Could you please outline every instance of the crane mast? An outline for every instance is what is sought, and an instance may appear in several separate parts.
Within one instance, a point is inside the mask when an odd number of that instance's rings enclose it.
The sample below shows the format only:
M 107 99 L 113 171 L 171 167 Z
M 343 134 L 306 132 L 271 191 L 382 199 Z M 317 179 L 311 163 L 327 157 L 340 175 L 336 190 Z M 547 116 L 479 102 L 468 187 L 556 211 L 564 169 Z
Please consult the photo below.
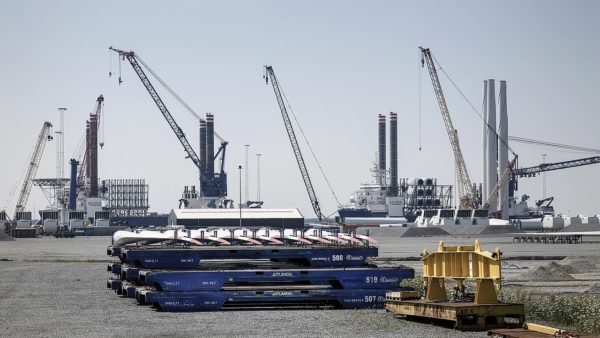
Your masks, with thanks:
M 473 192 L 473 188 L 460 146 L 457 131 L 453 125 L 439 79 L 430 50 L 427 48 L 420 47 L 422 58 L 422 67 L 426 63 L 440 109 L 453 152 L 457 171 L 458 190 L 460 195 L 460 208 L 475 208 L 477 205 L 477 201 Z
M 50 132 L 52 125 L 49 121 L 45 121 L 39 134 L 28 168 L 15 208 L 15 215 L 20 212 L 24 211 L 26 205 L 30 194 L 31 188 L 39 166 L 40 161 L 42 157 L 46 142 L 52 139 Z
M 189 157 L 200 170 L 200 159 L 186 138 L 184 133 L 178 125 L 162 100 L 148 78 L 140 65 L 134 52 L 130 51 L 128 52 L 109 47 L 109 49 L 118 53 L 123 59 L 127 59 L 145 87 L 164 117 L 184 148 L 185 151 Z
M 265 66 L 265 78 L 267 85 L 270 79 L 283 119 L 286 130 L 299 168 L 308 194 L 314 211 L 320 222 L 324 218 L 325 218 L 321 211 L 319 203 L 314 189 L 307 169 L 294 131 L 293 126 L 288 114 L 281 90 L 273 69 L 271 66 Z

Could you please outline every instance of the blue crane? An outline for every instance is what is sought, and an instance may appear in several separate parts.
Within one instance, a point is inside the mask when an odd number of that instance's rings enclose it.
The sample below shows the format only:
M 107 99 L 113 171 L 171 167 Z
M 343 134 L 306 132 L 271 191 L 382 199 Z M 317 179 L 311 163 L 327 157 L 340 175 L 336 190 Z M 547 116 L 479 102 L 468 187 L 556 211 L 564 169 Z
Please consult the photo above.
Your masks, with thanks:
M 200 176 L 200 187 L 201 195 L 205 197 L 223 197 L 227 195 L 227 177 L 224 170 L 226 146 L 228 142 L 224 140 L 216 133 L 213 134 L 221 141 L 221 145 L 214 157 L 209 160 L 213 161 L 221 154 L 220 171 L 218 174 L 206 170 L 205 159 L 201 159 L 194 150 L 187 139 L 184 132 L 179 126 L 169 111 L 167 107 L 144 72 L 143 65 L 181 104 L 197 118 L 201 121 L 203 120 L 175 93 L 140 59 L 138 55 L 131 51 L 128 52 L 111 47 L 109 49 L 119 54 L 120 58 L 127 59 L 173 131 L 183 147 L 187 155 L 199 170 Z M 120 75 L 118 83 L 122 82 Z

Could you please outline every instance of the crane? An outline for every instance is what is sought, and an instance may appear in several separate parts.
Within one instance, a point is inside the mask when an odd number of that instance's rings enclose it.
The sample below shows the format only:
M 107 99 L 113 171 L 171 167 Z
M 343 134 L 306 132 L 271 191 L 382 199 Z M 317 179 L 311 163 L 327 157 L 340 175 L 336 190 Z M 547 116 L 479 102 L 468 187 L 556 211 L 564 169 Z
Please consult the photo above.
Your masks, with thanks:
M 535 166 L 523 168 L 518 168 L 511 171 L 509 189 L 509 196 L 514 196 L 514 191 L 518 190 L 518 178 L 529 177 L 534 177 L 538 174 L 549 171 L 565 169 L 600 163 L 600 155 L 591 157 L 552 163 L 545 163 Z M 537 140 L 514 136 L 509 136 L 509 141 L 546 147 L 594 154 L 600 154 L 600 149 L 555 143 Z
M 421 56 L 422 68 L 426 63 L 440 109 L 453 152 L 457 171 L 458 190 L 460 198 L 460 208 L 475 208 L 477 205 L 477 200 L 473 190 L 473 186 L 468 172 L 466 166 L 458 138 L 458 131 L 454 128 L 442 89 L 430 50 L 427 48 L 419 47 L 421 51 Z
M 81 161 L 81 165 L 77 176 L 77 186 L 84 186 L 86 176 L 91 176 L 86 172 L 91 169 L 90 164 L 92 160 L 92 154 L 90 154 L 90 148 L 87 144 L 93 141 L 86 138 L 86 151 L 84 153 L 83 161 Z M 96 103 L 95 113 L 90 116 L 96 119 L 96 131 L 93 133 L 97 134 L 97 131 L 100 130 L 101 116 L 104 99 L 103 95 L 101 95 L 97 98 Z M 100 147 L 102 148 L 104 144 L 103 142 L 100 142 Z
M 45 148 L 46 142 L 52 140 L 52 136 L 50 135 L 52 124 L 46 120 L 43 125 L 37 139 L 24 181 L 16 204 L 15 213 L 15 219 L 17 219 L 16 215 L 20 212 L 23 212 L 27 203 L 33 182 L 37 172 L 37 170 Z
M 127 59 L 145 87 L 173 131 L 183 147 L 187 155 L 199 169 L 200 167 L 200 159 L 188 141 L 183 131 L 178 125 L 146 75 L 139 63 L 137 55 L 132 51 L 128 52 L 111 47 L 108 48 L 118 53 L 123 59 Z M 120 77 L 118 82 L 122 82 Z
M 194 112 L 192 108 L 188 105 L 161 79 L 141 60 L 139 56 L 132 51 L 128 52 L 111 47 L 108 48 L 117 53 L 123 60 L 127 59 L 173 131 L 183 147 L 187 155 L 186 158 L 190 158 L 200 172 L 200 183 L 201 191 L 207 191 L 202 196 L 213 197 L 217 197 L 211 195 L 216 195 L 222 197 L 227 195 L 226 178 L 226 174 L 224 170 L 226 147 L 229 143 L 214 131 L 214 135 L 220 140 L 221 145 L 212 160 L 215 160 L 220 154 L 220 173 L 215 177 L 215 173 L 203 172 L 202 161 L 188 141 L 183 131 L 176 122 L 142 68 L 143 65 L 166 89 L 170 93 L 192 114 L 200 121 L 202 121 L 199 115 Z M 120 75 L 118 83 L 122 82 Z
M 279 83 L 276 77 L 272 66 L 265 66 L 265 73 L 264 77 L 267 85 L 270 79 L 283 119 L 286 130 L 301 174 L 314 211 L 319 220 L 322 221 L 325 217 L 322 212 L 314 189 L 300 148 L 294 131 L 292 123 L 289 117 L 282 93 Z
M 594 156 L 580 159 L 551 163 L 543 163 L 539 165 L 531 167 L 522 168 L 514 169 L 511 174 L 511 179 L 509 187 L 510 196 L 514 195 L 514 191 L 518 189 L 518 177 L 534 177 L 538 174 L 545 172 L 551 171 L 571 168 L 590 165 L 595 164 L 600 164 L 600 156 Z

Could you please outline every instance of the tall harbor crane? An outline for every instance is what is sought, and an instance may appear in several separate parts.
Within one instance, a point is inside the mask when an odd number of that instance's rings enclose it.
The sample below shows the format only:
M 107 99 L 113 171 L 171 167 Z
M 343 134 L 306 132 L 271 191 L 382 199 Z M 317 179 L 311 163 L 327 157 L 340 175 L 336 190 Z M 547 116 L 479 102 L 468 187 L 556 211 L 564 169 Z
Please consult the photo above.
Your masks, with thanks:
M 428 68 L 436 96 L 446 128 L 455 158 L 460 203 L 459 208 L 476 208 L 479 204 L 476 197 L 475 188 L 471 180 L 463 157 L 458 138 L 458 131 L 454 128 L 445 99 L 431 52 L 428 48 L 419 47 L 421 51 L 423 68 L 426 62 Z M 494 188 L 490 190 L 488 195 L 483 204 L 483 208 L 487 209 L 494 204 L 498 197 L 498 193 L 503 185 L 507 184 L 513 169 L 516 165 L 519 156 L 511 150 L 514 157 L 506 168 L 500 168 L 502 171 L 499 175 L 498 181 Z M 502 142 L 507 142 L 507 140 L 499 140 Z
M 77 177 L 77 186 L 83 187 L 85 184 L 85 179 L 86 177 L 90 179 L 90 188 L 91 194 L 89 196 L 96 197 L 98 189 L 97 183 L 98 179 L 98 162 L 97 136 L 100 129 L 101 117 L 104 100 L 103 95 L 100 95 L 96 101 L 95 113 L 90 115 L 90 119 L 88 122 L 88 128 L 86 131 L 86 148 Z M 99 144 L 102 149 L 104 143 L 101 141 Z
M 273 69 L 272 66 L 265 66 L 265 73 L 264 77 L 268 85 L 269 79 L 270 79 L 283 119 L 286 130 L 299 168 L 308 194 L 312 205 L 313 211 L 321 222 L 325 217 L 322 212 L 314 189 L 300 148 L 294 131 L 292 123 L 289 117 L 280 86 Z
M 110 47 L 108 48 L 118 53 L 122 58 L 127 59 L 157 106 L 183 147 L 187 155 L 199 169 L 201 164 L 200 159 L 186 138 L 184 133 L 174 119 L 147 76 L 146 75 L 139 63 L 137 55 L 132 51 L 128 52 Z M 121 82 L 120 77 L 118 82 Z
M 33 152 L 23 183 L 16 205 L 15 212 L 15 221 L 17 214 L 24 211 L 30 194 L 31 188 L 33 184 L 33 180 L 35 177 L 45 148 L 46 142 L 53 139 L 51 135 L 50 136 L 52 124 L 46 120 L 43 125 L 34 148 Z
M 466 166 L 458 138 L 458 132 L 454 127 L 451 118 L 437 73 L 431 53 L 429 48 L 420 47 L 422 59 L 422 68 L 426 63 L 440 109 L 453 152 L 454 156 L 457 173 L 458 188 L 460 203 L 460 208 L 474 208 L 478 205 L 476 195 L 473 190 L 473 186 Z
M 213 131 L 214 135 L 221 141 L 221 145 L 214 157 L 210 158 L 211 164 L 220 154 L 221 158 L 220 165 L 220 173 L 216 175 L 212 172 L 207 171 L 212 167 L 206 165 L 205 159 L 201 159 L 194 150 L 187 139 L 183 131 L 176 122 L 161 98 L 145 73 L 142 66 L 148 70 L 176 99 L 181 104 L 201 122 L 204 122 L 180 97 L 141 60 L 139 56 L 132 51 L 128 52 L 111 47 L 108 48 L 117 53 L 123 59 L 127 59 L 171 128 L 183 147 L 187 155 L 199 170 L 200 176 L 200 189 L 202 196 L 209 197 L 223 197 L 227 195 L 227 189 L 226 174 L 224 170 L 225 154 L 228 142 L 224 140 L 217 133 Z M 122 82 L 120 75 L 118 83 Z

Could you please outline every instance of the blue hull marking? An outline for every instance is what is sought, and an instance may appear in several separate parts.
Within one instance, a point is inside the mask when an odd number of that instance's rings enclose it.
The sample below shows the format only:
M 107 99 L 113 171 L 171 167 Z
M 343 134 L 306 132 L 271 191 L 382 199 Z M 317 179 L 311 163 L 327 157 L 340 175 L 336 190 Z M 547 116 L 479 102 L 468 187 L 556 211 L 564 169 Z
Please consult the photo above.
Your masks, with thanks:
M 352 217 L 368 218 L 373 217 L 386 217 L 388 213 L 384 212 L 372 212 L 371 210 L 364 208 L 357 208 L 359 209 L 351 208 L 340 208 L 342 209 L 338 209 L 338 213 L 341 218 Z

